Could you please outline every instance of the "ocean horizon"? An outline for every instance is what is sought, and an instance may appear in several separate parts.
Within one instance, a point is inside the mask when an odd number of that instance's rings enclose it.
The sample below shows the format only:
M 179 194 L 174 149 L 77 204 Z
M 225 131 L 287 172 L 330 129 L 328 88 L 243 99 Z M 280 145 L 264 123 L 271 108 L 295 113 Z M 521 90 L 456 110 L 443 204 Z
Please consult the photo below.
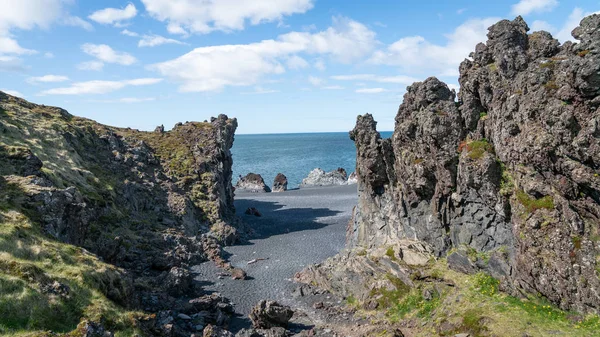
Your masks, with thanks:
M 240 175 L 244 176 L 249 173 L 260 174 L 264 179 L 266 184 L 271 187 L 275 176 L 279 173 L 283 173 L 288 179 L 288 189 L 298 188 L 303 179 L 315 168 L 320 168 L 326 171 L 330 171 L 343 167 L 349 175 L 356 170 L 356 149 L 354 143 L 350 138 L 348 132 L 316 132 L 314 133 L 283 133 L 261 134 L 242 134 L 236 135 L 232 150 L 233 162 L 233 185 L 237 182 Z M 382 139 L 391 137 L 392 131 L 381 132 Z

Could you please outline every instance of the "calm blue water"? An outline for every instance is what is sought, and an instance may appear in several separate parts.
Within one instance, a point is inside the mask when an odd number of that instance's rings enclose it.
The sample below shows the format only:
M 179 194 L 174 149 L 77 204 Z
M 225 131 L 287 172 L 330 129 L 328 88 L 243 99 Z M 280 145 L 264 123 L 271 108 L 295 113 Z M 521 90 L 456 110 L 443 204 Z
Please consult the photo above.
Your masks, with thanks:
M 237 182 L 239 175 L 245 175 L 251 172 L 261 174 L 267 185 L 271 186 L 276 175 L 280 172 L 287 176 L 289 183 L 288 188 L 297 188 L 303 179 L 315 168 L 320 167 L 326 171 L 330 171 L 342 166 L 349 174 L 355 170 L 356 158 L 356 151 L 354 143 L 347 132 L 340 133 L 275 134 L 261 135 L 236 135 L 234 145 L 232 149 L 233 161 L 233 185 Z M 393 132 L 381 132 L 383 138 L 390 137 Z

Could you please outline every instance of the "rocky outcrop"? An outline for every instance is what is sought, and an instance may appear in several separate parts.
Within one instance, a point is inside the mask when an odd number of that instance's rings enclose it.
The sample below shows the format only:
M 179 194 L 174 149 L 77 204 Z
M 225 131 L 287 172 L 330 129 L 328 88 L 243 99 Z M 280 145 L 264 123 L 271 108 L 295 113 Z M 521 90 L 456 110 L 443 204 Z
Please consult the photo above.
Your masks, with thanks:
M 275 178 L 273 183 L 272 192 L 282 192 L 287 191 L 288 185 L 288 180 L 286 176 L 281 173 L 279 173 Z
M 271 192 L 271 189 L 265 184 L 264 180 L 260 174 L 250 173 L 245 176 L 240 178 L 236 184 L 235 188 L 238 190 L 242 190 L 247 191 L 254 193 L 260 193 Z
M 350 185 L 357 184 L 358 182 L 358 176 L 356 172 L 352 172 L 348 178 L 347 184 L 348 183 Z
M 306 178 L 302 180 L 300 187 L 308 187 L 327 186 L 342 185 L 346 185 L 348 178 L 347 173 L 344 168 L 339 168 L 336 170 L 330 172 L 326 172 L 319 168 L 312 170 Z
M 581 42 L 561 44 L 545 31 L 528 34 L 529 28 L 522 18 L 501 21 L 489 28 L 487 43 L 477 45 L 474 53 L 460 65 L 460 95 L 434 77 L 409 86 L 397 114 L 395 130 L 392 139 L 382 139 L 371 115 L 360 116 L 350 136 L 356 142 L 359 200 L 348 233 L 349 247 L 361 247 L 369 252 L 407 239 L 421 241 L 434 256 L 442 257 L 458 247 L 447 259 L 453 269 L 471 273 L 483 269 L 502 281 L 503 288 L 516 295 L 523 292 L 543 295 L 563 309 L 591 312 L 600 312 L 600 281 L 598 277 L 598 224 L 600 220 L 600 134 L 598 128 L 600 110 L 600 15 L 594 15 L 584 19 L 572 35 Z M 460 250 L 464 248 L 488 256 L 487 266 L 472 264 Z M 356 266 L 350 256 L 338 261 L 338 265 Z M 326 273 L 316 273 L 331 282 L 337 279 Z M 363 281 L 359 278 L 347 282 Z
M 223 115 L 204 123 L 191 122 L 177 125 L 170 131 L 145 132 L 102 125 L 90 120 L 76 117 L 59 108 L 36 105 L 0 92 L 0 218 L 7 229 L 0 234 L 2 242 L 21 242 L 21 248 L 14 247 L 15 251 L 43 248 L 42 256 L 17 254 L 18 258 L 8 260 L 6 269 L 0 265 L 0 274 L 21 278 L 26 285 L 31 279 L 30 272 L 19 272 L 43 261 L 35 275 L 51 275 L 48 284 L 57 279 L 78 303 L 51 305 L 52 313 L 41 312 L 35 315 L 56 315 L 69 316 L 73 310 L 86 311 L 88 303 L 99 303 L 98 315 L 103 316 L 102 308 L 113 308 L 107 301 L 114 301 L 123 307 L 154 313 L 170 312 L 161 324 L 158 317 L 151 322 L 144 320 L 143 326 L 148 327 L 147 335 L 187 335 L 197 330 L 177 314 L 195 317 L 200 313 L 187 301 L 202 294 L 189 271 L 190 266 L 211 258 L 222 262 L 220 245 L 234 243 L 239 237 L 233 199 L 231 149 L 237 122 Z M 14 304 L 28 312 L 27 305 L 44 306 L 40 303 L 18 301 Z M 223 325 L 231 311 L 221 310 L 221 317 L 212 321 Z M 39 329 L 56 330 L 49 318 Z M 67 322 L 59 329 L 76 328 L 78 322 Z M 217 307 L 203 309 L 217 313 Z M 56 273 L 70 267 L 69 273 Z
M 294 313 L 289 307 L 280 304 L 274 301 L 269 301 L 263 300 L 256 305 L 251 311 L 249 317 L 254 327 L 258 329 L 269 329 L 277 327 L 287 327 L 288 323 L 292 317 Z

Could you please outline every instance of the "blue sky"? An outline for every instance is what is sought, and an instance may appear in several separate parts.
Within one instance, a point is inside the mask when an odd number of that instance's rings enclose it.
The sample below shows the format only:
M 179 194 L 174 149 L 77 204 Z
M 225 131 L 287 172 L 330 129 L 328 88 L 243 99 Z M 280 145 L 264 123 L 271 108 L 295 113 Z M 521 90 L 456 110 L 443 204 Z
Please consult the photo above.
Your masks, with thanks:
M 408 84 L 436 75 L 457 90 L 457 66 L 485 37 L 487 27 L 500 19 L 523 15 L 532 30 L 548 30 L 562 42 L 571 39 L 570 32 L 584 16 L 600 10 L 600 0 L 517 0 L 476 2 L 472 1 L 302 0 L 104 0 L 0 0 L 0 90 L 21 96 L 35 103 L 64 107 L 73 114 L 94 119 L 105 124 L 149 130 L 162 123 L 168 128 L 180 121 L 201 121 L 222 113 L 239 119 L 238 133 L 266 133 L 348 131 L 353 127 L 357 115 L 369 112 L 375 115 L 381 130 L 393 130 L 395 114 Z

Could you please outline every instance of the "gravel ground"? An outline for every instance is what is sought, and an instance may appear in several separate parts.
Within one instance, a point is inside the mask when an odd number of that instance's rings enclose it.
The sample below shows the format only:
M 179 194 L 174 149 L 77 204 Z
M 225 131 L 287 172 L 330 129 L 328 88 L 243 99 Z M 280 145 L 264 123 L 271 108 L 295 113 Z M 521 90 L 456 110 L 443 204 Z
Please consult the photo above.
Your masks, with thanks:
M 232 331 L 250 325 L 247 316 L 253 306 L 262 299 L 273 299 L 295 307 L 301 307 L 302 303 L 296 303 L 290 294 L 295 287 L 291 280 L 296 272 L 300 271 L 307 265 L 320 262 L 338 253 L 344 247 L 346 226 L 351 216 L 352 209 L 357 202 L 356 185 L 293 190 L 281 193 L 254 194 L 248 193 L 237 193 L 235 205 L 239 216 L 254 229 L 256 235 L 248 244 L 229 247 L 225 248 L 233 265 L 246 271 L 249 279 L 244 281 L 218 278 L 219 270 L 210 262 L 194 267 L 197 274 L 196 280 L 201 282 L 206 290 L 219 292 L 233 302 L 238 316 L 232 323 Z M 250 207 L 255 207 L 262 213 L 262 217 L 245 215 L 244 211 Z M 266 259 L 249 265 L 248 262 L 254 259 Z

